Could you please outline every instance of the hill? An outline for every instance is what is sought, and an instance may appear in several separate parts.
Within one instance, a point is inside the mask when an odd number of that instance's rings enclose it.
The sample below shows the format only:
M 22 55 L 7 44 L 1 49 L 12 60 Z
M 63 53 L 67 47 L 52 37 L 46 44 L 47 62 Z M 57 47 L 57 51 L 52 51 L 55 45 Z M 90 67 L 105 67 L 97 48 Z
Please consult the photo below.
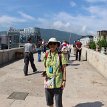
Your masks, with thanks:
M 82 36 L 74 33 L 73 33 L 62 31 L 57 30 L 53 29 L 46 29 L 40 28 L 41 37 L 46 41 L 50 40 L 48 39 L 52 37 L 58 38 L 56 39 L 60 41 L 61 41 L 65 40 L 71 43 L 72 43 L 77 40 Z M 71 35 L 71 36 L 70 37 L 70 35 Z

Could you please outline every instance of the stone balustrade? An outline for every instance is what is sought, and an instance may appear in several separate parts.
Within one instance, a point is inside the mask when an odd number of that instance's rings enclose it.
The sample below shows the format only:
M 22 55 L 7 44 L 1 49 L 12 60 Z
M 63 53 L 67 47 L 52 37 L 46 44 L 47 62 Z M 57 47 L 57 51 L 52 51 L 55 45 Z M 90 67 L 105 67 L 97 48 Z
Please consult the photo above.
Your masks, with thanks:
M 100 53 L 90 49 L 83 47 L 82 50 L 82 60 L 86 60 L 94 67 L 104 76 L 107 78 L 107 55 Z
M 0 65 L 4 64 L 8 62 L 14 61 L 15 60 L 17 56 L 16 56 L 18 52 L 23 53 L 24 49 L 23 47 L 19 48 L 16 48 L 3 50 L 0 50 Z
M 83 47 L 82 48 L 82 60 L 86 60 L 94 67 L 104 76 L 107 78 L 107 55 L 103 54 L 87 48 Z M 23 53 L 24 48 L 23 47 L 21 48 L 17 48 L 6 50 L 0 50 L 0 65 L 4 64 L 8 62 L 13 61 L 16 59 L 16 53 L 19 52 Z

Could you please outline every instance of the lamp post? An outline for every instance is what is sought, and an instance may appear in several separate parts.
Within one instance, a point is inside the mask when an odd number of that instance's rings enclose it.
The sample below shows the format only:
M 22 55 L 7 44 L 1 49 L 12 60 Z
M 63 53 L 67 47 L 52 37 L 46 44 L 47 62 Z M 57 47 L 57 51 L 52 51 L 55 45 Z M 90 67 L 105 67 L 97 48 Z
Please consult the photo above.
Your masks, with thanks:
M 20 46 L 20 33 L 19 35 L 19 48 Z
M 69 45 L 71 41 L 71 34 L 70 32 L 69 41 Z
M 7 36 L 8 48 L 9 50 L 9 40 L 10 42 L 9 32 L 7 32 Z
M 1 37 L 0 39 L 0 51 L 1 49 Z

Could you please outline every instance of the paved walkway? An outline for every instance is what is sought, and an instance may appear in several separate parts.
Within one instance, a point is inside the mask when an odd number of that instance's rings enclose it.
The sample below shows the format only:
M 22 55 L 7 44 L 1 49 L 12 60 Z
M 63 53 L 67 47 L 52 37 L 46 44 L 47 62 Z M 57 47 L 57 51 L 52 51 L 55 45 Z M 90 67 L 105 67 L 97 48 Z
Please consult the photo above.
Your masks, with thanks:
M 37 67 L 39 72 L 34 74 L 29 65 L 29 76 L 27 76 L 25 77 L 23 73 L 23 59 L 10 64 L 4 67 L 0 68 L 0 107 L 46 107 L 46 106 L 43 84 L 43 78 L 40 73 L 44 68 L 42 62 L 37 62 L 37 56 L 35 53 L 35 63 Z M 74 61 L 74 57 L 72 55 L 71 58 L 70 64 L 67 68 L 67 82 L 66 87 L 64 90 L 63 99 L 63 103 L 64 107 L 107 107 L 107 81 L 102 75 L 98 73 L 98 71 L 91 66 L 85 61 L 80 61 L 82 62 L 76 61 Z M 25 99 L 26 100 L 20 100 L 16 99 L 19 98 L 19 94 L 18 95 L 17 94 L 15 99 L 10 99 L 8 98 L 14 91 L 16 95 L 17 92 L 21 92 L 24 94 L 29 93 Z M 20 97 L 22 98 L 24 96 Z

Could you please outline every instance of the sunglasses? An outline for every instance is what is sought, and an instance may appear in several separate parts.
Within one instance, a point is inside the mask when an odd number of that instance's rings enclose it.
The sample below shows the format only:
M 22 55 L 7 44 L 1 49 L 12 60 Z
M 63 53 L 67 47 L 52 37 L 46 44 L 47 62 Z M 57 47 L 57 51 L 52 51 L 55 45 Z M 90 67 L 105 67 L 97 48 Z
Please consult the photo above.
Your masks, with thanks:
M 48 44 L 50 45 L 56 45 L 58 43 L 52 42 L 50 43 Z

